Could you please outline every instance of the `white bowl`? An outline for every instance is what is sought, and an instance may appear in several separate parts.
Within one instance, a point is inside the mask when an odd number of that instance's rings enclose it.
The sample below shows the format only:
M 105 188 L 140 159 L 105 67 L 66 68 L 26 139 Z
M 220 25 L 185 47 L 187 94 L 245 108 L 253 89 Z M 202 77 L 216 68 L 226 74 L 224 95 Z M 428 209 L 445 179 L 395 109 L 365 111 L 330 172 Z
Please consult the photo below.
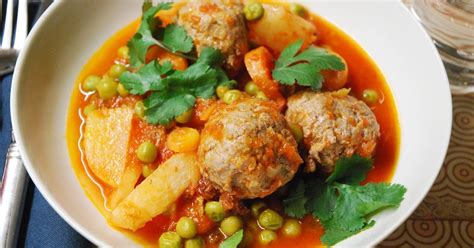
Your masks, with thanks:
M 75 80 L 82 67 L 107 38 L 139 16 L 141 1 L 120 1 L 112 0 L 90 1 L 64 0 L 55 2 L 35 25 L 19 58 L 14 76 L 11 97 L 11 108 L 13 127 L 25 165 L 33 181 L 50 204 L 67 222 L 88 239 L 99 246 L 131 246 L 137 244 L 108 226 L 106 221 L 85 195 L 71 167 L 65 139 L 66 118 L 71 94 Z M 391 87 L 397 104 L 401 125 L 401 146 L 398 165 L 392 181 L 405 185 L 408 190 L 406 197 L 399 208 L 384 211 L 375 217 L 377 225 L 340 243 L 341 246 L 369 246 L 380 242 L 407 218 L 422 200 L 434 181 L 442 164 L 449 142 L 451 126 L 451 96 L 445 71 L 436 50 L 427 34 L 401 3 L 393 1 L 383 2 L 367 1 L 347 2 L 305 2 L 308 8 L 334 23 L 355 39 L 372 57 L 380 67 Z

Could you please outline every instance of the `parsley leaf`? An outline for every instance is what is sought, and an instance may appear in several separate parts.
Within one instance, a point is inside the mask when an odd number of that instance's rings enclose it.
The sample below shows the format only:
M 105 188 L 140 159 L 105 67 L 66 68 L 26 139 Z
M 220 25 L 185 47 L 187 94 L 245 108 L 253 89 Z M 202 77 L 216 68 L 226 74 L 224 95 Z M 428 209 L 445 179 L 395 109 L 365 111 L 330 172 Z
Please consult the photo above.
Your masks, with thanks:
M 163 44 L 165 45 L 169 48 L 174 52 L 182 52 L 187 53 L 191 51 L 193 47 L 193 41 L 191 37 L 187 35 L 187 34 L 184 28 L 175 24 L 169 24 L 165 29 L 163 35 Z
M 150 46 L 157 44 L 158 42 L 153 36 L 153 32 L 161 25 L 161 21 L 154 18 L 157 13 L 161 10 L 166 10 L 171 9 L 172 3 L 161 3 L 156 6 L 150 7 L 150 4 L 144 5 L 143 9 L 149 8 L 143 13 L 141 23 L 137 32 L 128 43 L 128 46 L 130 50 L 130 65 L 135 68 L 137 68 L 145 63 L 146 54 Z
M 295 189 L 291 191 L 290 195 L 285 199 L 283 201 L 284 210 L 287 215 L 291 217 L 302 218 L 307 212 L 305 206 L 307 199 L 305 196 L 305 185 L 303 180 L 300 180 L 296 182 L 296 187 Z
M 134 73 L 127 71 L 122 74 L 118 79 L 131 94 L 141 95 L 144 94 L 151 89 L 152 85 L 155 90 L 161 90 L 166 88 L 160 84 L 162 81 L 162 76 L 173 72 L 173 65 L 168 61 L 167 61 L 161 65 L 156 61 L 152 61 L 152 62 L 139 69 L 138 71 Z
M 334 172 L 325 180 L 329 183 L 334 182 L 338 182 L 347 184 L 352 185 L 357 185 L 363 181 L 366 177 L 367 173 L 372 169 L 372 161 L 368 158 L 364 158 L 356 154 L 349 158 L 345 157 L 340 158 L 336 163 Z
M 243 238 L 243 230 L 241 229 L 228 238 L 223 241 L 219 246 L 219 248 L 237 248 L 238 246 L 241 242 Z
M 333 245 L 342 240 L 364 230 L 369 228 L 375 224 L 375 221 L 369 220 L 370 216 L 382 209 L 389 207 L 397 207 L 403 199 L 406 188 L 399 184 L 377 183 L 369 183 L 363 186 L 359 185 L 365 178 L 368 172 L 372 167 L 372 160 L 355 155 L 348 158 L 341 158 L 336 164 L 335 171 L 325 180 L 321 175 L 315 174 L 311 174 L 303 176 L 293 184 L 289 196 L 283 202 L 285 213 L 290 216 L 300 218 L 309 213 L 318 218 L 325 230 L 325 232 L 321 239 L 325 245 Z
M 315 90 L 320 89 L 324 80 L 323 76 L 320 73 L 321 70 L 344 70 L 345 66 L 341 59 L 338 57 L 329 53 L 324 49 L 311 46 L 298 54 L 298 52 L 301 48 L 303 44 L 303 40 L 300 40 L 291 44 L 284 49 L 275 63 L 275 67 L 272 72 L 272 77 L 281 84 L 288 85 L 293 85 L 296 83 L 303 86 L 309 86 Z

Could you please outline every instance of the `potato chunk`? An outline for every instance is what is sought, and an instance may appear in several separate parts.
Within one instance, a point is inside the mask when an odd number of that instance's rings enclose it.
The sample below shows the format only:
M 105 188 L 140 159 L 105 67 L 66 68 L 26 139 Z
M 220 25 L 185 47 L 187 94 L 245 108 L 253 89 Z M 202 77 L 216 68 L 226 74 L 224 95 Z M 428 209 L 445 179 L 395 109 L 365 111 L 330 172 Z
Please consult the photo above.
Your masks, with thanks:
M 132 125 L 133 109 L 124 107 L 123 108 L 107 109 L 102 109 L 92 112 L 88 117 L 86 122 L 84 138 L 85 155 L 89 166 L 94 175 L 107 184 L 114 188 L 119 186 L 123 175 L 125 171 L 127 162 L 127 152 Z
M 256 21 L 248 22 L 249 36 L 250 41 L 261 46 L 265 46 L 271 49 L 274 55 L 279 55 L 284 48 L 290 44 L 298 40 L 303 40 L 305 46 L 306 46 L 312 43 L 316 40 L 316 28 L 312 23 L 297 15 L 292 13 L 283 6 L 275 4 L 263 4 L 264 10 L 264 14 L 262 18 Z
M 166 211 L 181 195 L 188 187 L 197 185 L 200 175 L 196 154 L 190 153 L 188 154 L 178 154 L 174 155 L 168 160 L 162 164 L 149 176 L 140 184 L 112 211 L 109 221 L 116 226 L 134 231 L 143 226 L 154 217 Z

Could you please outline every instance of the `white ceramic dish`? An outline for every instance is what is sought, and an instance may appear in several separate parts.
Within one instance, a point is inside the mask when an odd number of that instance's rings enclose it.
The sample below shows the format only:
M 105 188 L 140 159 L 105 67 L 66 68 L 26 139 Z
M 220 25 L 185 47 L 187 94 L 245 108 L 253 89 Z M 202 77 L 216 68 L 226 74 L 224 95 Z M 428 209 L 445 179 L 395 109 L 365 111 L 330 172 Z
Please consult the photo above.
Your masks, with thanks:
M 110 36 L 140 15 L 140 0 L 130 1 L 103 0 L 93 1 L 64 0 L 54 2 L 34 27 L 20 56 L 14 76 L 11 100 L 11 109 L 13 126 L 25 165 L 33 181 L 54 209 L 73 227 L 96 245 L 128 247 L 137 244 L 120 233 L 110 228 L 103 217 L 85 195 L 71 167 L 65 139 L 66 117 L 74 81 L 83 66 L 91 56 Z M 409 216 L 425 196 L 435 179 L 442 164 L 449 142 L 451 126 L 451 99 L 449 87 L 442 63 L 428 36 L 401 3 L 393 1 L 387 2 L 363 1 L 351 2 L 305 1 L 308 8 L 339 26 L 351 36 L 372 56 L 387 78 L 396 100 L 401 124 L 401 146 L 398 166 L 392 181 L 405 185 L 408 189 L 405 199 L 399 208 L 385 211 L 375 217 L 377 224 L 372 228 L 342 242 L 340 246 L 358 247 L 375 245 L 388 235 Z

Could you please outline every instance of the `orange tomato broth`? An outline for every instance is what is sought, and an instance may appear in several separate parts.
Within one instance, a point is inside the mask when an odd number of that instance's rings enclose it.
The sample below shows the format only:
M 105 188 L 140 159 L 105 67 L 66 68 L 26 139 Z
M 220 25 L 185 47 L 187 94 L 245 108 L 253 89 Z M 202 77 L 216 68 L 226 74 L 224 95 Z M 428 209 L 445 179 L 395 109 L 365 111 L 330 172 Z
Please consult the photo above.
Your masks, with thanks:
M 396 166 L 399 151 L 400 137 L 398 114 L 392 93 L 381 71 L 367 53 L 349 36 L 332 24 L 321 17 L 312 14 L 309 18 L 318 29 L 318 38 L 317 45 L 324 45 L 329 47 L 344 58 L 349 68 L 349 80 L 345 87 L 351 88 L 351 94 L 361 99 L 363 89 L 375 89 L 381 97 L 380 102 L 371 108 L 375 115 L 380 125 L 381 136 L 378 144 L 373 168 L 364 182 L 390 182 Z M 134 35 L 140 23 L 139 18 L 115 34 L 104 43 L 100 49 L 96 51 L 83 68 L 76 80 L 74 89 L 71 98 L 67 122 L 66 138 L 72 166 L 82 188 L 102 215 L 106 216 L 110 213 L 105 206 L 105 198 L 107 194 L 107 187 L 98 180 L 88 170 L 85 160 L 79 148 L 79 142 L 81 138 L 82 120 L 79 113 L 86 104 L 84 96 L 79 90 L 81 82 L 89 75 L 104 75 L 115 61 L 117 49 L 127 44 L 128 40 Z M 160 215 L 156 217 L 142 228 L 134 232 L 112 227 L 145 246 L 156 246 L 161 233 L 167 231 L 167 227 L 174 225 L 187 204 L 181 202 L 178 213 L 172 216 Z M 286 238 L 281 235 L 267 247 L 276 248 L 293 247 L 297 244 L 299 248 L 321 246 L 320 237 L 325 233 L 319 222 L 310 216 L 306 216 L 302 221 L 302 234 L 295 238 Z M 172 10 L 158 13 L 161 18 L 166 18 L 165 22 L 169 21 L 181 4 L 176 4 Z M 199 228 L 212 228 L 215 224 L 202 221 Z M 258 242 L 252 242 L 251 247 L 258 247 Z

